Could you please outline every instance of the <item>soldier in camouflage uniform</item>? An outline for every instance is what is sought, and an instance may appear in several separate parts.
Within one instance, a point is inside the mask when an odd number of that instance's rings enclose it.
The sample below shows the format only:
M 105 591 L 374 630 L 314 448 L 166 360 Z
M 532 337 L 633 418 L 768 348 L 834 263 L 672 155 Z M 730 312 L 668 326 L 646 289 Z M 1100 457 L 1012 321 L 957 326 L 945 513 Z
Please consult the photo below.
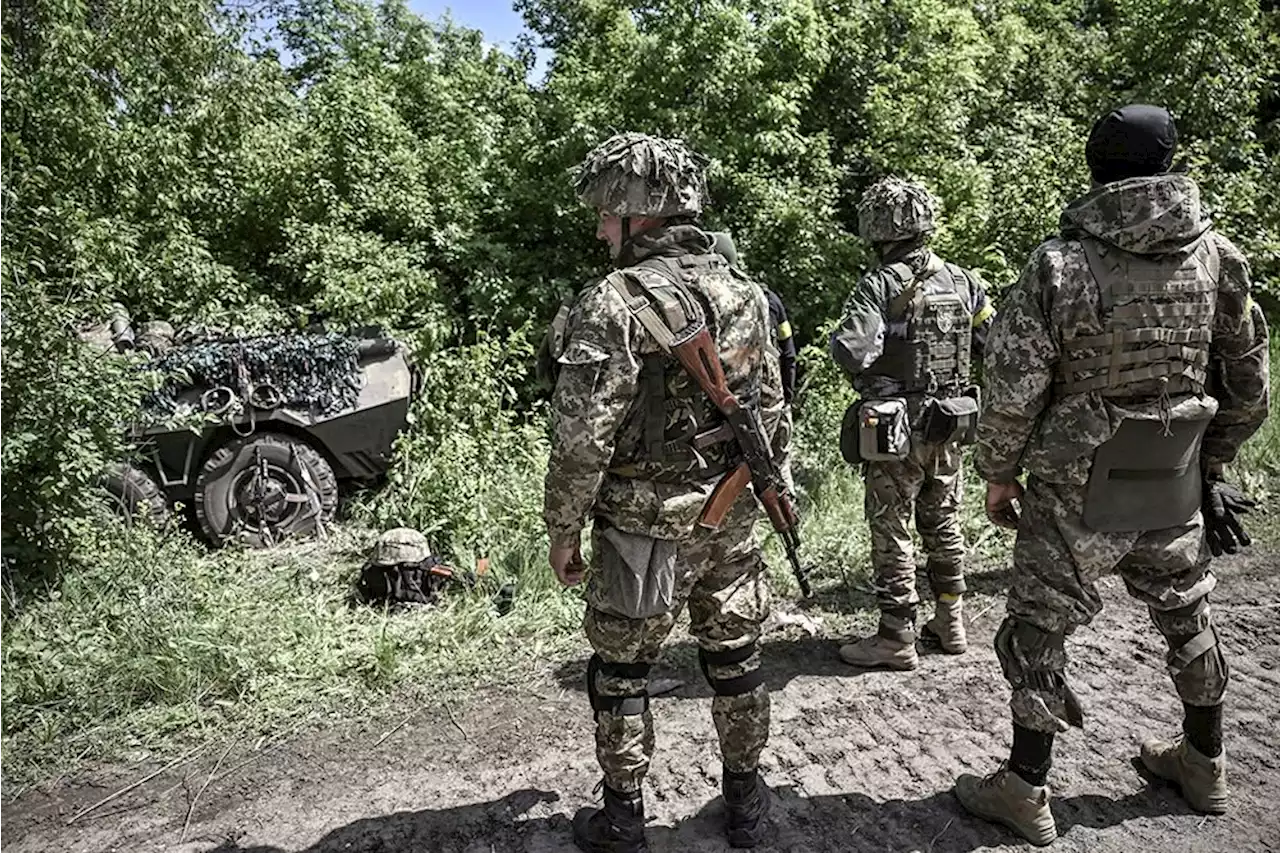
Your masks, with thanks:
M 937 203 L 924 187 L 891 177 L 880 180 L 867 190 L 858 206 L 860 235 L 874 245 L 881 265 L 863 277 L 846 304 L 842 325 L 832 334 L 832 356 L 851 379 L 863 400 L 903 398 L 911 427 L 910 448 L 904 459 L 863 461 L 866 518 L 871 530 L 873 568 L 881 615 L 878 633 L 840 648 L 841 658 L 852 665 L 907 670 L 917 668 L 915 560 L 910 529 L 913 514 L 928 557 L 927 574 L 936 604 L 934 617 L 924 626 L 925 638 L 952 655 L 966 651 L 962 606 L 965 546 L 959 523 L 962 484 L 960 439 L 927 437 L 922 427 L 938 403 L 965 397 L 976 414 L 969 374 L 970 359 L 980 357 L 994 312 L 987 299 L 984 281 L 972 272 L 943 261 L 928 248 L 928 238 L 934 229 Z
M 600 215 L 597 236 L 608 242 L 618 271 L 587 285 L 553 326 L 548 352 L 558 370 L 553 399 L 554 429 L 544 506 L 553 570 L 566 586 L 584 579 L 579 535 L 592 519 L 592 564 L 586 576 L 585 632 L 594 649 L 586 684 L 595 714 L 597 756 L 603 772 L 604 808 L 582 810 L 574 819 L 574 840 L 583 851 L 646 851 L 642 786 L 654 750 L 654 730 L 646 691 L 648 672 L 686 602 L 704 673 L 714 691 L 712 716 L 720 739 L 729 841 L 738 848 L 755 846 L 767 826 L 768 791 L 756 772 L 769 727 L 769 695 L 760 675 L 758 639 L 770 604 L 760 550 L 753 532 L 758 509 L 750 496 L 738 498 L 720 530 L 708 530 L 697 524 L 703 505 L 733 461 L 717 409 L 649 329 L 655 321 L 673 330 L 703 317 L 716 343 L 730 390 L 746 405 L 758 406 L 766 432 L 775 433 L 783 405 L 776 353 L 771 349 L 766 302 L 760 288 L 711 251 L 712 238 L 695 224 L 704 196 L 703 163 L 680 142 L 631 133 L 614 136 L 589 154 L 577 173 L 576 194 Z
M 1216 582 L 1209 569 L 1211 554 L 1249 543 L 1237 517 L 1250 502 L 1222 480 L 1222 469 L 1268 415 L 1267 335 L 1262 312 L 1251 302 L 1248 264 L 1236 246 L 1214 231 L 1201 208 L 1196 183 L 1184 174 L 1168 173 L 1177 134 L 1172 120 L 1162 108 L 1133 104 L 1097 121 L 1085 148 L 1095 187 L 1061 213 L 1061 235 L 1040 245 L 1005 301 L 989 342 L 985 370 L 987 399 L 979 429 L 977 468 L 988 484 L 987 513 L 994 523 L 1018 529 L 1007 616 L 996 637 L 996 651 L 1011 687 L 1014 730 L 1011 759 L 988 777 L 961 776 L 954 791 L 972 813 L 1007 825 L 1037 845 L 1057 837 L 1046 783 L 1054 734 L 1081 725 L 1082 711 L 1066 680 L 1064 638 L 1101 610 L 1096 579 L 1116 570 L 1169 643 L 1168 667 L 1184 708 L 1184 738 L 1143 743 L 1140 758 L 1152 773 L 1180 784 L 1183 796 L 1196 810 L 1220 814 L 1228 805 L 1220 710 L 1228 673 L 1212 623 L 1208 597 Z M 1025 491 L 1016 479 L 1024 468 L 1030 476 Z

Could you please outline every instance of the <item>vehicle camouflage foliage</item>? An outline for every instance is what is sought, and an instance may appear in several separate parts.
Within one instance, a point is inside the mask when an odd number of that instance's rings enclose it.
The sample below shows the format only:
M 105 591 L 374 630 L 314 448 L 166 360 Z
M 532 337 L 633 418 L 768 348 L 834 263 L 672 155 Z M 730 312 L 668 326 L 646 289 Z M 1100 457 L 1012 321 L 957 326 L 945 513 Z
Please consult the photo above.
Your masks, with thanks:
M 386 472 L 396 435 L 407 425 L 413 377 L 405 349 L 391 338 L 321 334 L 284 334 L 236 338 L 195 332 L 181 346 L 154 346 L 155 357 L 142 366 L 162 376 L 159 386 L 145 397 L 129 436 L 137 449 L 136 461 L 112 466 L 103 482 L 119 510 L 130 520 L 142 510 L 164 516 L 176 501 L 193 505 L 201 531 L 215 545 L 237 540 L 256 547 L 270 546 L 288 537 L 319 532 L 334 518 L 340 481 L 367 484 Z M 130 349 L 135 338 L 117 316 L 111 324 L 112 343 L 117 350 Z

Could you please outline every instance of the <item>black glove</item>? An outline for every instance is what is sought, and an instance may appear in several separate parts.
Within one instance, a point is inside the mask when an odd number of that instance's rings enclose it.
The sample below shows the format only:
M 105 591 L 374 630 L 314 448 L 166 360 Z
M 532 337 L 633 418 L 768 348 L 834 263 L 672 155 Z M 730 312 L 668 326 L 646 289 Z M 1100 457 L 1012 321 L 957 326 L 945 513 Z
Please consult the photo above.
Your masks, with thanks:
M 1221 480 L 1205 480 L 1203 484 L 1202 510 L 1206 529 L 1206 538 L 1214 557 L 1224 553 L 1233 554 L 1239 549 L 1251 545 L 1251 540 L 1240 521 L 1240 517 L 1257 504 L 1237 488 Z

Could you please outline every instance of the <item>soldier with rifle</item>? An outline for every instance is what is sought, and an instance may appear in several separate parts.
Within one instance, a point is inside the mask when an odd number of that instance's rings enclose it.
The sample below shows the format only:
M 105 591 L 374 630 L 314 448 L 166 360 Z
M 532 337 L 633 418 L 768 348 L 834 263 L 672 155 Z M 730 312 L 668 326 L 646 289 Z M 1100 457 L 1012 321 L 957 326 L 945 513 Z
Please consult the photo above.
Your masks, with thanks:
M 782 485 L 773 439 L 784 407 L 781 382 L 762 289 L 712 251 L 712 238 L 696 224 L 705 199 L 704 161 L 678 141 L 629 132 L 612 137 L 590 153 L 577 171 L 576 194 L 600 215 L 596 236 L 608 243 L 617 270 L 585 287 L 553 326 L 546 354 L 554 361 L 554 433 L 544 503 L 552 569 L 566 587 L 586 581 L 584 629 L 595 652 L 588 665 L 587 688 L 594 714 L 597 756 L 603 772 L 603 808 L 581 810 L 572 824 L 574 841 L 581 850 L 608 853 L 646 851 L 642 786 L 654 749 L 654 730 L 646 690 L 649 670 L 686 602 L 704 674 L 713 690 L 712 715 L 721 745 L 727 838 L 733 847 L 755 847 L 765 834 L 770 796 L 757 767 L 768 736 L 770 699 L 761 675 L 758 641 L 770 604 L 760 549 L 752 532 L 762 504 L 796 569 L 796 516 Z M 593 520 L 591 570 L 583 564 L 579 537 L 588 520 Z

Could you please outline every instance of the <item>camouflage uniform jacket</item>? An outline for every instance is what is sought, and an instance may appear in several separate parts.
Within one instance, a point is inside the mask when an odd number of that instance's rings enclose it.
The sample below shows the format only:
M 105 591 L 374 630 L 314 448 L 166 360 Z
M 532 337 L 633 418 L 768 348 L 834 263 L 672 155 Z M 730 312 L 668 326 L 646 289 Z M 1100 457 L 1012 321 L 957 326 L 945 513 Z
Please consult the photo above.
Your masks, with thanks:
M 1024 468 L 1045 481 L 1081 485 L 1087 482 L 1095 449 L 1113 436 L 1125 416 L 1150 419 L 1166 414 L 1192 416 L 1215 402 L 1194 392 L 1162 399 L 1159 385 L 1150 383 L 1131 396 L 1105 396 L 1100 391 L 1066 394 L 1061 381 L 1063 339 L 1103 333 L 1099 289 L 1079 237 L 1086 235 L 1135 255 L 1157 257 L 1187 249 L 1203 236 L 1215 243 L 1220 262 L 1209 349 L 1207 392 L 1218 405 L 1202 443 L 1201 466 L 1213 470 L 1232 460 L 1241 445 L 1265 420 L 1268 410 L 1268 344 L 1264 317 L 1250 298 L 1247 260 L 1232 243 L 1215 232 L 1201 210 L 1197 185 L 1185 175 L 1164 175 L 1103 185 L 1067 206 L 1060 218 L 1061 237 L 1049 239 L 1035 250 L 1021 277 L 1003 301 L 984 359 L 985 403 L 979 429 L 976 465 L 988 482 L 1009 482 Z
M 693 453 L 685 441 L 692 430 L 713 427 L 719 416 L 708 398 L 673 357 L 666 357 L 607 278 L 586 285 L 571 308 L 560 339 L 550 346 L 560 368 L 553 396 L 554 423 L 549 468 L 545 484 L 544 517 L 553 546 L 575 541 L 589 516 L 601 516 L 624 532 L 672 540 L 684 539 L 693 531 L 706 498 L 728 464 L 725 445 Z M 728 268 L 711 250 L 711 237 L 693 225 L 670 225 L 637 236 L 623 249 L 620 274 L 640 278 L 657 275 L 650 266 L 636 266 L 649 259 L 698 255 L 699 265 L 689 266 L 683 285 L 701 301 L 732 392 L 745 403 L 758 402 L 764 429 L 772 441 L 782 414 L 783 401 L 777 355 L 772 343 L 765 297 L 759 286 Z M 655 459 L 644 441 L 654 382 L 660 380 L 668 455 Z
M 842 324 L 833 331 L 830 350 L 836 361 L 852 381 L 861 396 L 871 398 L 902 395 L 903 386 L 884 375 L 875 373 L 873 367 L 885 351 L 886 340 L 890 338 L 904 339 L 908 331 L 907 319 L 890 317 L 892 303 L 902 294 L 904 283 L 887 268 L 889 263 L 905 263 L 918 276 L 931 264 L 938 264 L 939 260 L 928 248 L 920 246 L 899 257 L 887 258 L 884 264 L 863 276 L 844 306 Z M 973 358 L 982 358 L 994 311 L 986 295 L 986 285 L 975 273 L 949 264 L 960 288 L 968 287 L 968 311 L 972 324 L 971 349 Z M 911 402 L 913 418 L 920 401 L 919 397 Z

